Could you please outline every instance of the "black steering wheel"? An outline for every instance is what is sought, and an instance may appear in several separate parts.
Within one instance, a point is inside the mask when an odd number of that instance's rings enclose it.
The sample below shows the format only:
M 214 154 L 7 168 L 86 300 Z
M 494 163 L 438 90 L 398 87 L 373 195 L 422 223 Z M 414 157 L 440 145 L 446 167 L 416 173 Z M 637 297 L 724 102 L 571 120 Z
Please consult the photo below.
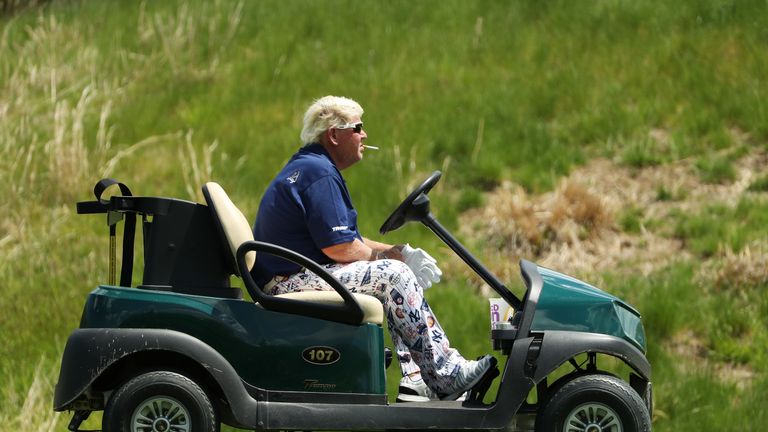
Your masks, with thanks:
M 429 199 L 426 194 L 434 187 L 441 177 L 441 173 L 439 170 L 433 172 L 423 183 L 411 192 L 386 220 L 379 230 L 381 234 L 385 234 L 390 231 L 393 231 L 401 227 L 404 223 L 414 221 L 422 221 L 429 213 Z

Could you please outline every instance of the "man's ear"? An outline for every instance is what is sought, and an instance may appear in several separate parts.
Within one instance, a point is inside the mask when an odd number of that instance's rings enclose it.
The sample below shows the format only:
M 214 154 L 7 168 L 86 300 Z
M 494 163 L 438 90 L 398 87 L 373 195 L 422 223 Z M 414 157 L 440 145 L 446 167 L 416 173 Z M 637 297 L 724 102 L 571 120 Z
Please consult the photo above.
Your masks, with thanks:
M 329 142 L 333 144 L 333 145 L 337 145 L 338 144 L 337 135 L 337 129 L 333 128 L 330 128 L 325 132 L 326 134 Z

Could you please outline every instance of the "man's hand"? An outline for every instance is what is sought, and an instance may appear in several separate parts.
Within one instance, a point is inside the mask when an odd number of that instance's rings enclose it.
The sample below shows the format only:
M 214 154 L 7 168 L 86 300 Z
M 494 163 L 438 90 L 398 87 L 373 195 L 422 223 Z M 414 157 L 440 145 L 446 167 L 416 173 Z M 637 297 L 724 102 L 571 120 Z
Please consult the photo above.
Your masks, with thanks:
M 372 253 L 369 261 L 374 261 L 380 259 L 392 259 L 402 261 L 404 261 L 404 258 L 402 254 L 402 250 L 405 245 L 397 245 L 381 250 L 372 249 Z
M 442 275 L 442 271 L 438 267 L 434 258 L 420 248 L 415 249 L 406 243 L 401 250 L 403 260 L 411 269 L 414 273 L 420 286 L 425 290 L 431 287 L 433 283 L 438 283 Z

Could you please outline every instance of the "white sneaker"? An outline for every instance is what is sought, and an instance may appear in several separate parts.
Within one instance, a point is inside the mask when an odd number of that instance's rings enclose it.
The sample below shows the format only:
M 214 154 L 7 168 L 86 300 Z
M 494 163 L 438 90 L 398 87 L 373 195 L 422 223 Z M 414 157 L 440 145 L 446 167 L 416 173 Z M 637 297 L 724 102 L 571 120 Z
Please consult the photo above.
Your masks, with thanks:
M 425 383 L 420 375 L 417 375 L 415 379 L 408 376 L 403 377 L 400 381 L 398 393 L 396 400 L 398 402 L 428 402 L 431 400 L 437 400 L 439 399 L 436 393 Z
M 487 355 L 476 361 L 468 361 L 466 365 L 461 368 L 453 384 L 438 396 L 442 400 L 455 400 L 460 396 L 474 387 L 494 364 L 494 357 Z

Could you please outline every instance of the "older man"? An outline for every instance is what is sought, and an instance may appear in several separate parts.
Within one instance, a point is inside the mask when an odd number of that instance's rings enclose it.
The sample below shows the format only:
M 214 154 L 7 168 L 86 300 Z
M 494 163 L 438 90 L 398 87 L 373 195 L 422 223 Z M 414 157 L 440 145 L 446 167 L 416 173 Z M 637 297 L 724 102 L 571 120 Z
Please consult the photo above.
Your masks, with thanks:
M 261 201 L 254 228 L 254 239 L 280 245 L 300 253 L 316 261 L 342 282 L 352 292 L 374 296 L 382 302 L 404 376 L 401 386 L 401 400 L 419 400 L 434 395 L 444 400 L 453 400 L 472 388 L 492 366 L 491 356 L 486 356 L 476 362 L 467 360 L 451 347 L 448 339 L 423 295 L 423 290 L 439 280 L 440 272 L 433 258 L 420 249 L 414 249 L 407 245 L 393 246 L 364 238 L 358 230 L 357 215 L 341 171 L 362 160 L 367 147 L 363 143 L 367 137 L 361 118 L 364 109 L 356 102 L 343 97 L 327 96 L 313 102 L 304 115 L 301 137 L 304 145 L 289 161 L 269 185 Z M 322 279 L 287 261 L 264 254 L 256 262 L 253 275 L 266 293 L 273 295 L 298 291 L 331 289 Z M 419 373 L 429 387 L 423 386 Z

